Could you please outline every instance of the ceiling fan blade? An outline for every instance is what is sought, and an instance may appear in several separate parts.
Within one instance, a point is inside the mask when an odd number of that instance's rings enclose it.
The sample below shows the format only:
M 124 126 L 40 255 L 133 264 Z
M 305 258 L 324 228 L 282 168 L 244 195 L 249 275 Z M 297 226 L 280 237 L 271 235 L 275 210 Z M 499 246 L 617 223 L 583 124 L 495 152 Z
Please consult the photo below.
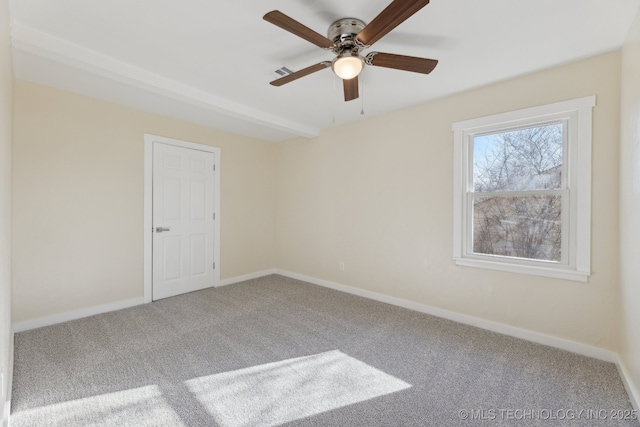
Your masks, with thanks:
M 425 74 L 429 74 L 436 66 L 438 64 L 437 60 L 416 57 L 377 52 L 370 52 L 365 58 L 365 62 L 370 65 L 408 71 Z
M 331 62 L 325 61 L 292 73 L 269 83 L 272 85 L 278 87 L 291 82 L 300 78 L 321 70 L 327 68 L 331 66 Z
M 377 16 L 357 35 L 357 39 L 365 45 L 370 46 L 421 9 L 429 3 L 429 0 L 393 0 L 391 4 L 386 8 Z
M 347 80 L 343 80 L 344 94 L 345 101 L 350 101 L 359 98 L 359 89 L 358 76 Z
M 331 48 L 335 45 L 331 40 L 314 31 L 277 10 L 274 10 L 264 15 L 263 19 L 316 45 L 322 48 Z

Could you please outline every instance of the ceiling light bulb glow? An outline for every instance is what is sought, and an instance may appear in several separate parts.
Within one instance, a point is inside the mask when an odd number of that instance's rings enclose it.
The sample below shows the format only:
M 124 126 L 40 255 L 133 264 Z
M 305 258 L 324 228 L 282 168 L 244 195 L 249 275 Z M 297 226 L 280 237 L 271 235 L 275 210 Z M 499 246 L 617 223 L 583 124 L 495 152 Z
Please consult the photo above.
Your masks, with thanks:
M 332 64 L 332 68 L 335 74 L 341 78 L 345 80 L 349 80 L 359 75 L 362 70 L 364 66 L 363 60 L 358 56 L 343 56 L 337 58 Z

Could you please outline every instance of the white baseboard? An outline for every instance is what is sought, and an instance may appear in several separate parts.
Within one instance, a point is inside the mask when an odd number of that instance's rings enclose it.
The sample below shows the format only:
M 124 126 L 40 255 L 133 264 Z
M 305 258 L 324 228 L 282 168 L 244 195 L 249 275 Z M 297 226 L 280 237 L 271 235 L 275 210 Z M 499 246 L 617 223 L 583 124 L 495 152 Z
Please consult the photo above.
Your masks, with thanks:
M 13 328 L 16 333 L 64 322 L 78 319 L 108 312 L 127 308 L 143 304 L 144 298 L 140 297 L 121 301 L 72 311 L 20 322 L 14 323 Z
M 613 363 L 617 361 L 617 354 L 611 351 L 564 339 L 512 326 L 463 314 L 410 301 L 329 281 L 308 276 L 284 270 L 276 269 L 276 274 L 296 279 L 359 296 L 443 318 L 487 330 L 549 346 L 593 358 Z
M 218 283 L 217 287 L 225 286 L 273 274 L 277 274 L 363 297 L 466 324 L 506 335 L 523 339 L 605 361 L 618 364 L 617 354 L 611 351 L 564 339 L 504 324 L 467 315 L 394 297 L 288 271 L 274 268 L 222 280 Z M 54 315 L 16 323 L 12 326 L 16 333 L 103 313 L 140 305 L 146 301 L 141 297 Z M 638 393 L 634 390 L 636 401 Z
M 145 296 L 137 298 L 111 303 L 53 315 L 25 321 L 14 323 L 13 328 L 16 333 L 78 319 L 104 313 L 132 307 L 146 303 Z M 231 278 L 222 280 L 215 286 L 218 287 L 275 274 L 275 268 L 261 271 Z
M 8 385 L 4 403 L 4 414 L 0 414 L 2 417 L 2 427 L 9 427 L 10 417 L 11 404 L 12 390 L 13 377 L 14 359 L 14 331 L 13 326 L 11 329 L 9 343 L 9 362 L 8 371 L 5 377 L 4 383 Z
M 625 363 L 621 359 L 618 354 L 615 363 L 617 368 L 630 400 L 635 410 L 640 414 L 640 390 L 634 384 Z
M 277 269 L 268 269 L 257 272 L 248 274 L 234 277 L 222 280 L 219 283 L 216 287 L 220 287 L 229 285 L 249 280 L 267 276 L 269 275 L 276 274 Z

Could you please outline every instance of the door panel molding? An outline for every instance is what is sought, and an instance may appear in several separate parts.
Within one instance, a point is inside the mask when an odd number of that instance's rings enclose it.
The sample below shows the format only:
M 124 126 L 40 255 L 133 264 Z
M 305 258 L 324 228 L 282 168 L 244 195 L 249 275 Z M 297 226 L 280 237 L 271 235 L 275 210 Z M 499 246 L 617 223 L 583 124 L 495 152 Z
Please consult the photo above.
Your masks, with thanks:
M 218 286 L 220 282 L 220 166 L 220 148 L 191 142 L 185 141 L 149 134 L 144 134 L 144 268 L 143 278 L 144 282 L 144 288 L 143 299 L 145 303 L 152 302 L 153 268 L 153 229 L 153 148 L 155 143 L 165 144 L 190 149 L 213 153 L 215 158 L 214 183 L 214 213 L 215 217 L 214 226 L 214 261 L 215 265 L 214 274 L 214 286 Z M 192 166 L 197 168 L 198 164 Z

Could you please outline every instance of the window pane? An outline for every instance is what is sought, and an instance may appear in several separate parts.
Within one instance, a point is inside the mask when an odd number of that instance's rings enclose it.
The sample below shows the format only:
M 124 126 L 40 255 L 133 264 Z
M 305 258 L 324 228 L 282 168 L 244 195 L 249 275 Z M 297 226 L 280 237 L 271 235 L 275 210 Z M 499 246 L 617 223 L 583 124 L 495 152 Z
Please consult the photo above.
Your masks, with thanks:
M 563 123 L 553 123 L 538 126 L 479 136 L 473 137 L 473 186 L 475 192 L 514 191 L 560 189 L 562 185 L 563 137 Z
M 473 206 L 473 252 L 479 254 L 497 255 L 560 262 L 561 258 L 561 215 L 562 205 L 560 196 L 531 195 L 514 197 L 474 197 Z

